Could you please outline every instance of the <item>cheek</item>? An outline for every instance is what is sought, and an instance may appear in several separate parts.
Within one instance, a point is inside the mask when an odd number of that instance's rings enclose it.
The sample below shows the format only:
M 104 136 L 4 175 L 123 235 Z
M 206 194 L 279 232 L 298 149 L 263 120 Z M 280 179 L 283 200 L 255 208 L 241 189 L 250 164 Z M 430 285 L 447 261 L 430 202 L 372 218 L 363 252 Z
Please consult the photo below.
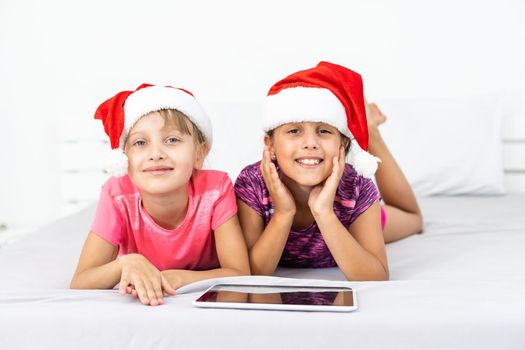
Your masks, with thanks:
M 295 143 L 291 140 L 287 141 L 278 141 L 274 142 L 272 147 L 270 149 L 277 157 L 282 158 L 290 156 L 295 148 Z
M 329 153 L 332 155 L 337 155 L 339 154 L 339 150 L 342 144 L 340 139 L 331 139 L 333 140 L 328 140 L 324 145 L 324 147 L 327 153 Z
M 184 149 L 180 148 L 176 150 L 171 151 L 170 153 L 170 157 L 173 161 L 174 162 L 180 166 L 189 167 L 189 168 L 193 168 L 194 164 L 196 163 L 197 157 L 194 151 L 194 150 L 189 147 Z
M 138 161 L 137 160 L 137 156 L 135 153 L 131 152 L 127 151 L 129 152 L 126 152 L 126 155 L 128 159 L 128 166 L 130 171 L 134 168 L 135 168 Z

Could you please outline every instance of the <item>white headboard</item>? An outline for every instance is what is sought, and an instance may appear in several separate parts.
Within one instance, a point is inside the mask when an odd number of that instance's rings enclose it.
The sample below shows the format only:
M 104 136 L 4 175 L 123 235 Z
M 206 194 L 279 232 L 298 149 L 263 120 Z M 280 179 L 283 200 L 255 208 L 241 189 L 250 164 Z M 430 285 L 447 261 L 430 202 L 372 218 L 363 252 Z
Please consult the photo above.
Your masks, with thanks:
M 62 170 L 61 176 L 62 214 L 66 214 L 97 200 L 100 187 L 106 180 L 107 176 L 103 171 L 103 163 L 104 157 L 109 148 L 107 138 L 99 121 L 88 119 L 81 125 L 75 124 L 64 127 L 64 135 L 78 135 L 74 138 L 64 138 L 61 147 Z M 260 159 L 261 155 L 263 135 L 260 126 L 260 116 L 261 108 L 259 103 L 240 103 L 208 102 L 205 107 L 212 118 L 214 133 L 214 145 L 205 163 L 205 167 L 227 171 L 233 180 L 243 167 Z M 519 108 L 504 112 L 502 119 L 502 134 L 505 181 L 509 193 L 525 193 L 525 115 L 519 113 Z M 76 132 L 70 132 L 71 128 Z

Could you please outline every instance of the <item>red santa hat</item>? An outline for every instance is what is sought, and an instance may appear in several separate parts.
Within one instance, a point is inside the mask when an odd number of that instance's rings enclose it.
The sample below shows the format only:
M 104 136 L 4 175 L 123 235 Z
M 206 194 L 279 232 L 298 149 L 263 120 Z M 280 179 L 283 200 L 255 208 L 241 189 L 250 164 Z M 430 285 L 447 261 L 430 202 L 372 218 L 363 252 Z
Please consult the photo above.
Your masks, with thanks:
M 133 91 L 122 91 L 104 102 L 98 107 L 95 113 L 95 119 L 100 119 L 103 123 L 105 131 L 109 137 L 112 150 L 106 165 L 106 170 L 110 175 L 119 176 L 127 174 L 128 160 L 124 152 L 125 143 L 131 129 L 140 118 L 149 113 L 167 109 L 175 109 L 186 115 L 199 129 L 206 139 L 209 151 L 212 143 L 212 132 L 211 121 L 192 93 L 184 89 L 167 86 L 159 86 L 147 84 L 143 84 Z
M 344 135 L 350 138 L 351 142 L 349 157 L 349 162 L 361 176 L 371 178 L 377 169 L 379 158 L 375 157 L 368 153 L 368 131 L 362 79 L 360 75 L 345 67 L 327 62 L 320 62 L 316 67 L 294 73 L 273 85 L 269 91 L 265 103 L 263 122 L 264 131 L 267 132 L 283 124 L 294 122 L 323 122 L 334 126 Z

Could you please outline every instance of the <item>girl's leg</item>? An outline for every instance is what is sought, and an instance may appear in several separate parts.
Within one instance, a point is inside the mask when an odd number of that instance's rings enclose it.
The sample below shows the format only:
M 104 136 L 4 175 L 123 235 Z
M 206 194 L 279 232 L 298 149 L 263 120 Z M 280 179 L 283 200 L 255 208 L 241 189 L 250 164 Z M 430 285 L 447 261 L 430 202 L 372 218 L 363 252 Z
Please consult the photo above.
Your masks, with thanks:
M 413 192 L 401 169 L 390 152 L 380 134 L 378 128 L 386 119 L 376 104 L 372 103 L 367 105 L 367 114 L 369 133 L 369 149 L 370 153 L 380 158 L 381 162 L 375 175 L 377 186 L 385 204 L 386 223 L 384 229 L 384 237 L 386 243 L 392 242 L 422 231 L 423 221 L 421 212 Z

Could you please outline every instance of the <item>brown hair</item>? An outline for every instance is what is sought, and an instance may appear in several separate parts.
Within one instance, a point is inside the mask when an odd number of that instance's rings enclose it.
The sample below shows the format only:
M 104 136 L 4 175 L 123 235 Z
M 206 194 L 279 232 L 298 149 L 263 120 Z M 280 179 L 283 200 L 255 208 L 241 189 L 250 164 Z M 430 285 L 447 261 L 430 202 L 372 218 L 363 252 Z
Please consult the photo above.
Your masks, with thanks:
M 351 142 L 350 138 L 343 134 L 339 132 L 341 137 L 341 141 L 342 143 L 345 147 L 345 156 L 347 156 L 350 150 L 351 146 Z M 273 138 L 275 128 L 271 130 L 267 131 L 266 134 L 268 137 Z

